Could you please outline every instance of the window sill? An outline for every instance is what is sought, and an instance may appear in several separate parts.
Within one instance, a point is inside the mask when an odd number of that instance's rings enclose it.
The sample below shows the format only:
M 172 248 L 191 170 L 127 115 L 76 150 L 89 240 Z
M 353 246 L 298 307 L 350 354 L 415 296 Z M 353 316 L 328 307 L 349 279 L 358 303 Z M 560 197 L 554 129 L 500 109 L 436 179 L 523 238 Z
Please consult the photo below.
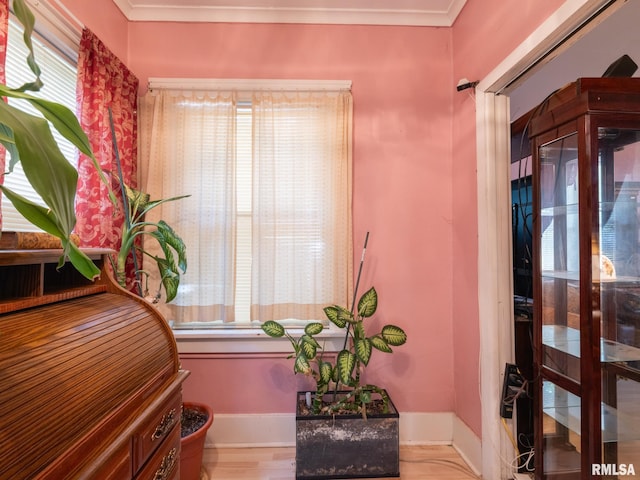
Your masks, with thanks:
M 292 353 L 291 344 L 287 337 L 277 338 L 271 338 L 259 329 L 222 329 L 218 330 L 210 329 L 180 330 L 173 330 L 179 354 L 226 353 L 233 354 L 264 353 Z M 343 349 L 344 331 L 327 329 L 315 337 L 322 346 L 324 352 L 337 352 Z M 303 329 L 289 329 L 288 331 L 295 339 L 304 333 Z

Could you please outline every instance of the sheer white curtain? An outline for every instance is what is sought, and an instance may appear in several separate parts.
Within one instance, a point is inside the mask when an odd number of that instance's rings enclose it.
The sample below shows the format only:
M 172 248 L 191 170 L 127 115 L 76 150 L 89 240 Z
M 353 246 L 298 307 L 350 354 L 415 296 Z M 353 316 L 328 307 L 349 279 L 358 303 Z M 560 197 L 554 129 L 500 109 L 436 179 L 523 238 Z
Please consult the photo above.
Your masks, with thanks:
M 316 320 L 324 318 L 322 308 L 335 302 L 347 306 L 352 294 L 353 269 L 351 204 L 352 164 L 351 132 L 352 128 L 352 98 L 350 92 L 255 92 L 252 101 L 253 131 L 253 194 L 251 319 L 255 320 L 278 319 Z
M 188 261 L 187 273 L 182 276 L 178 296 L 170 305 L 162 302 L 158 305 L 168 319 L 178 322 L 218 321 L 229 322 L 234 321 L 234 277 L 236 217 L 235 166 L 236 94 L 231 92 L 205 92 L 160 90 L 150 92 L 140 99 L 141 188 L 151 195 L 151 200 L 189 194 L 188 198 L 163 204 L 149 214 L 150 220 L 165 219 L 185 241 Z

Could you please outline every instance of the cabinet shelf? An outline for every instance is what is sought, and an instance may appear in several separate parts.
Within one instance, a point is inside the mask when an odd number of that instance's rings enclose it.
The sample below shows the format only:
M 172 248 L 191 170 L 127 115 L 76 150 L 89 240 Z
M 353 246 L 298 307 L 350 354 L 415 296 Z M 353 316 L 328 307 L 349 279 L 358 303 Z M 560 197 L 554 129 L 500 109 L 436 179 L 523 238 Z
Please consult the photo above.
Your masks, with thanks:
M 546 383 L 543 392 L 543 413 L 553 419 L 579 436 L 581 435 L 581 398 L 569 392 L 558 393 L 555 385 L 551 383 Z M 640 440 L 640 417 L 626 414 L 619 412 L 614 407 L 601 403 L 601 412 L 602 441 L 606 443 L 634 441 Z
M 574 328 L 558 325 L 542 325 L 542 344 L 577 358 L 580 358 L 580 331 Z M 602 338 L 600 340 L 600 360 L 602 363 L 625 362 L 636 361 L 640 361 L 640 348 L 635 347 L 610 340 Z
M 579 272 L 575 271 L 551 270 L 545 270 L 541 272 L 541 277 L 547 279 L 555 279 L 579 282 Z M 630 276 L 618 276 L 615 278 L 592 279 L 594 283 L 613 285 L 618 284 L 623 284 L 626 286 L 636 284 L 640 287 L 640 277 Z
M 18 307 L 22 309 L 34 307 L 72 299 L 105 292 L 107 291 L 106 285 L 92 285 L 86 286 L 71 288 L 34 296 L 24 297 L 17 297 L 10 299 L 0 300 L 0 314 L 12 311 Z
M 29 308 L 33 307 L 98 293 L 104 292 L 108 289 L 103 278 L 93 282 L 84 277 L 69 263 L 58 269 L 58 260 L 63 251 L 56 249 L 45 249 L 41 250 L 0 250 L 0 308 L 0 314 L 19 308 Z M 96 263 L 98 268 L 102 268 L 105 255 L 112 251 L 104 249 L 87 249 L 83 251 Z

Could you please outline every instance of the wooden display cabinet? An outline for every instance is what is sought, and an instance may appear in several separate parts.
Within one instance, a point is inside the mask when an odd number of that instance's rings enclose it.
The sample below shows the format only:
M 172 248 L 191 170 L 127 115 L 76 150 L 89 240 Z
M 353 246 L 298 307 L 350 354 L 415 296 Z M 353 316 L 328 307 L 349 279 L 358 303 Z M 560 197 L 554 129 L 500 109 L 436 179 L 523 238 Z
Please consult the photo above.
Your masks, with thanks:
M 536 479 L 616 479 L 631 468 L 640 476 L 640 78 L 582 78 L 559 91 L 539 107 L 531 125 L 533 162 L 534 290 L 535 457 Z

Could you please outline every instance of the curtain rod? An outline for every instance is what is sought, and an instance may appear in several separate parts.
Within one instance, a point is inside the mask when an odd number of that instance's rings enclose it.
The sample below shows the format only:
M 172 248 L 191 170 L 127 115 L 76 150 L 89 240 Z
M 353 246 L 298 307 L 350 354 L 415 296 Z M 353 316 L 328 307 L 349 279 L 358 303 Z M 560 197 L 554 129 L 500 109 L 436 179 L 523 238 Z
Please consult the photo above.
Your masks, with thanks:
M 226 79 L 170 78 L 149 78 L 148 87 L 150 90 L 157 89 L 178 89 L 201 90 L 222 90 L 245 91 L 267 90 L 278 91 L 322 91 L 351 90 L 352 81 L 348 80 L 301 80 L 279 79 Z

